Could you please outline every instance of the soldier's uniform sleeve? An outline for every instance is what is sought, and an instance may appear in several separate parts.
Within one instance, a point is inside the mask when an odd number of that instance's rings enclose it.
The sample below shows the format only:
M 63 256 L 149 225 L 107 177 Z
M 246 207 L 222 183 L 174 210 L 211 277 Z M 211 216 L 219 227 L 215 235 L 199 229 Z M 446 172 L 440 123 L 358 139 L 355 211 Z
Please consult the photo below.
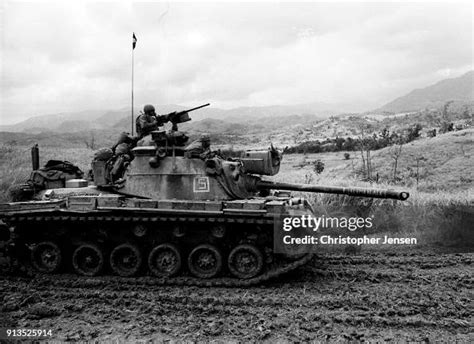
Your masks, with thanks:
M 138 119 L 137 124 L 137 133 L 139 133 L 139 135 L 144 136 L 146 135 L 151 131 L 157 128 L 157 122 L 155 118 L 151 116 L 140 115 Z

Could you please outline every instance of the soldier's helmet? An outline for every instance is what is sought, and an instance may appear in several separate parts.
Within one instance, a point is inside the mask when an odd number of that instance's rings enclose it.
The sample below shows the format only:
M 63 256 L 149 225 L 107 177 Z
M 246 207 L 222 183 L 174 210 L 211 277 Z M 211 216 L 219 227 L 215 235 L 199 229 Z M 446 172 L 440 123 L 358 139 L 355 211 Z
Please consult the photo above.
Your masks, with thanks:
M 144 106 L 143 112 L 146 114 L 151 114 L 155 112 L 155 109 L 153 105 L 149 104 L 148 104 Z
M 210 142 L 210 135 L 207 133 L 203 133 L 202 135 L 201 133 L 200 140 L 200 141 L 205 142 Z
M 203 148 L 208 148 L 210 145 L 210 135 L 207 133 L 203 133 L 199 139 L 202 144 Z

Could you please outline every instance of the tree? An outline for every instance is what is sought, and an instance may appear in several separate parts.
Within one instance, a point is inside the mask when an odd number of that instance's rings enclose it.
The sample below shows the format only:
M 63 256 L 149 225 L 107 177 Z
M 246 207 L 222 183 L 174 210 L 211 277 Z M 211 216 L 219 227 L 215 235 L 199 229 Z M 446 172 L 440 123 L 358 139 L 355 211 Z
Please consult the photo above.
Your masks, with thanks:
M 400 140 L 400 142 L 396 144 L 390 148 L 390 155 L 394 162 L 393 163 L 393 172 L 392 177 L 393 181 L 395 181 L 397 177 L 396 178 L 397 172 L 398 162 L 402 152 L 403 143 Z
M 84 142 L 87 148 L 93 150 L 97 149 L 96 148 L 95 139 L 95 135 L 93 131 L 91 131 L 89 137 L 90 138 L 84 138 Z
M 419 180 L 419 174 L 420 162 L 425 160 L 427 159 L 420 155 L 418 155 L 415 157 L 416 163 L 416 186 L 418 190 Z
M 325 167 L 324 161 L 323 163 L 319 158 L 318 160 L 314 161 L 313 164 L 313 170 L 318 174 L 322 173 Z
M 441 123 L 441 128 L 440 126 L 439 133 L 441 134 L 449 132 L 454 130 L 454 123 L 445 121 Z
M 350 158 L 350 154 L 346 152 L 345 154 L 344 152 L 344 158 L 345 160 L 349 160 Z
M 414 140 L 420 136 L 420 133 L 422 128 L 421 124 L 418 123 L 408 129 L 407 137 L 406 138 L 406 142 L 410 142 Z
M 432 130 L 427 131 L 427 137 L 429 138 L 436 137 L 436 129 L 432 129 Z
M 356 150 L 356 141 L 350 137 L 348 137 L 345 141 L 342 147 L 343 150 L 349 150 L 351 151 Z
M 362 168 L 365 175 L 365 179 L 372 180 L 372 170 L 371 157 L 370 153 L 372 148 L 374 145 L 374 140 L 372 136 L 365 136 L 364 132 L 366 127 L 361 126 L 360 129 L 361 134 L 358 139 L 357 146 L 361 154 L 362 162 Z
M 336 137 L 335 142 L 336 146 L 336 150 L 338 151 L 342 150 L 343 145 L 345 141 L 344 138 Z
M 305 174 L 305 182 L 303 183 L 308 184 L 312 184 L 313 180 L 314 180 L 314 176 L 312 172 L 309 172 Z
M 449 121 L 448 114 L 448 109 L 450 105 L 455 101 L 451 100 L 446 102 L 445 103 L 443 106 L 442 115 L 442 119 L 445 121 Z
M 389 145 L 391 140 L 390 137 L 390 131 L 387 129 L 389 128 L 385 128 L 380 132 L 378 142 L 379 140 L 379 148 L 383 148 L 388 146 Z
M 472 119 L 472 113 L 470 111 L 468 106 L 464 106 L 461 119 Z
M 452 101 L 447 101 L 443 106 L 441 117 L 441 120 L 439 132 L 440 134 L 445 133 L 451 131 L 453 131 L 454 127 L 454 126 L 452 122 L 450 122 L 448 114 L 448 109 L 450 105 L 454 101 L 450 100 Z

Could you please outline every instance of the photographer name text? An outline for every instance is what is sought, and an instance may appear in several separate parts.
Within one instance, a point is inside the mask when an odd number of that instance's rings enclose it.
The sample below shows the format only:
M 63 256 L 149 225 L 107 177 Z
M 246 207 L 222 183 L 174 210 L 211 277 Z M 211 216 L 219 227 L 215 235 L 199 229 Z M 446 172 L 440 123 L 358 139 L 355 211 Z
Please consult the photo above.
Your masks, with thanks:
M 365 235 L 361 237 L 339 236 L 323 235 L 319 237 L 307 235 L 303 237 L 293 237 L 289 235 L 283 236 L 283 243 L 286 245 L 348 245 L 346 244 L 355 245 L 380 245 L 378 244 L 387 245 L 417 245 L 417 239 L 412 237 L 390 237 L 386 235 L 382 237 L 369 237 Z

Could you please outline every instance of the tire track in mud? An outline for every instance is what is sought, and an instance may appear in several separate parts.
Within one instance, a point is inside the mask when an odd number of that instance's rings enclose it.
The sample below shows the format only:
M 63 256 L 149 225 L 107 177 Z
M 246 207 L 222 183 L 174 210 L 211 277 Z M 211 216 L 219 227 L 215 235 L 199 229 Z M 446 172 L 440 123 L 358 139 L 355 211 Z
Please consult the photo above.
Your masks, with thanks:
M 468 336 L 472 322 L 472 254 L 446 255 L 432 255 L 418 252 L 418 255 L 398 255 L 368 254 L 350 257 L 333 255 L 313 260 L 310 264 L 276 281 L 249 288 L 215 288 L 163 286 L 154 284 L 152 278 L 142 276 L 136 280 L 111 276 L 84 279 L 73 275 L 57 276 L 38 276 L 34 278 L 0 277 L 0 298 L 10 306 L 1 310 L 12 322 L 20 325 L 53 326 L 63 339 L 91 339 L 106 336 L 118 330 L 129 338 L 141 338 L 148 336 L 210 339 L 215 338 L 237 338 L 241 340 L 269 339 L 275 337 L 303 340 L 337 338 L 345 339 L 380 338 L 378 333 L 390 332 L 418 340 L 421 332 L 429 332 L 433 339 L 448 338 L 454 331 L 460 340 Z M 50 315 L 36 311 L 38 307 L 51 310 Z
M 414 253 L 406 255 L 394 256 L 390 257 L 379 253 L 366 256 L 358 256 L 352 257 L 342 256 L 338 256 L 313 260 L 312 264 L 314 272 L 340 279 L 355 279 L 356 282 L 369 281 L 376 283 L 383 282 L 399 282 L 428 284 L 444 282 L 447 281 L 459 287 L 472 287 L 474 284 L 474 278 L 471 271 L 474 261 L 474 255 L 469 253 L 465 254 L 451 254 L 437 255 L 433 254 L 421 255 Z M 308 269 L 308 267 L 304 267 L 301 269 Z

